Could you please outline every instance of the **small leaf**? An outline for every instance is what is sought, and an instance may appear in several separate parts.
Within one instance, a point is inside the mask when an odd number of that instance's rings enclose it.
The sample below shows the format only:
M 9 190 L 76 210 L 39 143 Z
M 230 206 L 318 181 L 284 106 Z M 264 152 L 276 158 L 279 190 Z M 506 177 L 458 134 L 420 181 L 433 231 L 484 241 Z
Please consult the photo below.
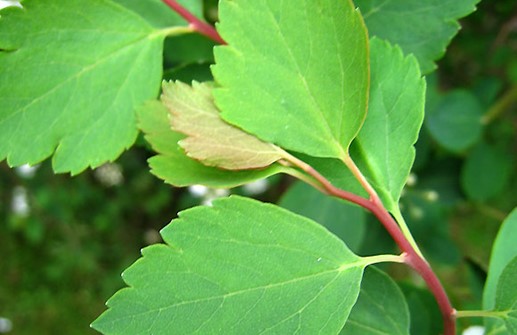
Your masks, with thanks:
M 496 311 L 502 312 L 505 314 L 503 318 L 508 335 L 517 335 L 517 287 L 516 283 L 517 273 L 517 256 L 511 261 L 510 261 L 501 274 L 497 286 L 495 306 Z
M 228 188 L 237 186 L 273 175 L 279 173 L 284 172 L 288 169 L 280 164 L 275 164 L 267 168 L 259 170 L 230 171 L 206 166 L 199 162 L 186 156 L 184 150 L 178 146 L 177 142 L 184 138 L 184 135 L 175 132 L 171 129 L 168 117 L 168 112 L 165 106 L 158 101 L 151 101 L 138 111 L 139 125 L 140 129 L 144 132 L 146 139 L 158 154 L 148 160 L 153 174 L 162 179 L 168 183 L 178 187 L 201 184 L 211 187 L 222 188 Z
M 311 219 L 321 224 L 338 237 L 343 240 L 352 251 L 357 252 L 360 247 L 366 232 L 365 213 L 363 209 L 357 206 L 352 205 L 340 199 L 330 197 L 322 193 L 311 186 L 302 182 L 295 182 L 282 197 L 279 203 L 280 206 Z
M 475 5 L 481 0 L 444 0 L 440 1 L 430 0 L 355 0 L 362 13 L 370 34 L 388 40 L 392 43 L 400 45 L 405 54 L 413 54 L 417 57 L 423 73 L 427 73 L 436 68 L 434 61 L 442 57 L 448 44 L 460 27 L 456 20 L 469 14 L 475 10 Z
M 215 48 L 216 65 L 211 68 L 218 86 L 214 93 L 216 104 L 222 112 L 222 118 L 268 142 L 276 144 L 283 148 L 319 157 L 342 158 L 359 130 L 365 117 L 368 97 L 368 44 L 367 33 L 360 14 L 349 0 L 340 1 L 330 0 L 291 0 L 287 1 L 269 0 L 262 1 L 250 0 L 233 1 L 225 0 L 220 2 L 220 20 L 218 30 L 228 45 Z
M 367 261 L 353 254 L 341 241 L 315 222 L 270 204 L 264 204 L 254 200 L 234 196 L 213 202 L 214 207 L 199 207 L 185 211 L 161 232 L 165 243 L 143 249 L 143 257 L 124 272 L 123 278 L 130 287 L 117 292 L 108 302 L 109 309 L 91 325 L 105 334 L 145 333 L 150 334 L 266 334 L 337 334 L 344 324 L 358 296 L 362 274 Z
M 162 46 L 165 33 L 156 30 L 135 13 L 107 0 L 93 0 L 86 3 L 81 0 L 28 0 L 23 2 L 24 9 L 10 8 L 3 10 L 0 22 L 0 109 L 0 161 L 6 158 L 9 165 L 35 164 L 55 153 L 53 159 L 53 167 L 56 172 L 69 172 L 77 174 L 89 166 L 96 167 L 119 156 L 123 150 L 133 144 L 137 135 L 135 107 L 158 95 L 162 69 Z
M 466 149 L 481 139 L 482 128 L 481 119 L 483 115 L 483 110 L 479 101 L 469 91 L 463 90 L 455 90 L 444 96 L 438 103 L 435 109 L 428 110 L 428 114 L 426 120 L 426 125 L 434 139 L 442 146 L 447 149 L 455 152 L 459 152 Z
M 371 52 L 370 62 L 371 74 L 370 97 L 368 107 L 368 113 L 365 122 L 353 144 L 351 154 L 353 158 L 379 194 L 388 210 L 396 212 L 402 190 L 408 177 L 415 158 L 415 150 L 413 146 L 417 139 L 424 118 L 425 90 L 425 82 L 421 76 L 417 60 L 412 56 L 405 57 L 400 49 L 374 37 L 370 42 Z
M 506 186 L 511 176 L 512 166 L 512 162 L 508 155 L 489 145 L 482 143 L 474 148 L 469 154 L 466 159 L 461 174 L 461 184 L 465 192 L 471 200 L 480 201 L 484 201 L 499 194 Z
M 192 86 L 179 82 L 163 83 L 163 93 L 161 99 L 170 112 L 170 118 L 173 129 L 188 136 L 178 143 L 184 149 L 189 157 L 199 160 L 205 165 L 218 167 L 231 170 L 239 170 L 263 168 L 283 158 L 284 151 L 272 144 L 264 142 L 238 128 L 227 123 L 220 118 L 220 114 L 213 101 L 211 84 L 193 82 Z
M 409 335 L 410 320 L 408 307 L 404 296 L 402 292 L 395 282 L 385 273 L 375 268 L 369 268 L 365 270 L 358 301 L 356 302 L 346 323 L 340 334 L 347 335 Z

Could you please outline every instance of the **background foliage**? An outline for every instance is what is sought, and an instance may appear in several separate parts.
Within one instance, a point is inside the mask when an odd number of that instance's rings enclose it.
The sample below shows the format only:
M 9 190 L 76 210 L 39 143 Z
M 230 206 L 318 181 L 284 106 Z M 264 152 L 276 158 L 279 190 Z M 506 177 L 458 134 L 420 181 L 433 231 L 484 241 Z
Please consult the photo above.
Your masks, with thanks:
M 405 188 L 402 198 L 406 217 L 415 237 L 436 268 L 457 308 L 481 309 L 481 295 L 492 244 L 501 222 L 515 204 L 517 141 L 517 6 L 513 0 L 481 1 L 478 11 L 461 22 L 463 28 L 449 47 L 446 56 L 438 64 L 438 71 L 429 78 L 425 125 L 419 137 L 413 182 Z M 171 220 L 170 214 L 204 201 L 186 189 L 173 189 L 149 174 L 146 159 L 152 154 L 140 137 L 136 145 L 115 163 L 72 177 L 53 174 L 48 161 L 43 162 L 32 177 L 25 176 L 1 163 L 0 184 L 0 287 L 0 316 L 13 321 L 13 334 L 94 334 L 86 326 L 104 310 L 104 301 L 123 285 L 119 274 L 139 256 L 138 248 L 159 241 L 158 230 Z M 164 75 L 167 79 L 204 80 L 211 77 L 208 67 L 213 61 L 210 42 L 199 36 L 167 37 L 164 50 Z M 363 242 L 350 247 L 362 255 L 388 251 L 394 248 L 379 225 L 365 217 L 364 226 L 357 231 Z M 402 267 L 392 266 L 385 269 L 403 282 L 402 290 L 409 300 L 410 308 L 419 308 L 428 297 Z M 269 181 L 269 188 L 255 195 L 263 200 L 281 203 L 296 212 L 287 190 L 292 182 L 289 178 L 272 177 Z M 216 18 L 216 1 L 205 1 L 205 16 L 213 22 Z M 432 323 L 437 316 L 427 309 L 414 324 Z M 338 203 L 328 203 L 328 207 L 334 211 L 354 211 Z M 476 320 L 460 319 L 460 325 L 465 327 Z M 25 197 L 28 208 L 14 206 Z M 241 187 L 232 193 L 248 192 Z M 413 329 L 414 334 L 424 334 Z

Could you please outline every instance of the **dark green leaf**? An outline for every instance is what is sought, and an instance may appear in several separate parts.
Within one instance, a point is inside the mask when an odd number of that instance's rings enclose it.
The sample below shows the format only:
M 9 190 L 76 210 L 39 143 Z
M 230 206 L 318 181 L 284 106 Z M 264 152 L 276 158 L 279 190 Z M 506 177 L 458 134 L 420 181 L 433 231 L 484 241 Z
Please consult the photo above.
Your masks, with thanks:
M 353 158 L 379 194 L 387 209 L 391 211 L 398 211 L 398 204 L 402 190 L 408 177 L 415 158 L 415 150 L 413 146 L 417 139 L 424 115 L 425 89 L 425 82 L 421 76 L 416 59 L 412 56 L 404 57 L 402 50 L 374 37 L 370 42 L 371 53 L 370 58 L 371 79 L 368 112 L 365 122 L 353 144 L 351 153 Z
M 342 328 L 359 293 L 362 273 L 367 261 L 353 254 L 341 241 L 315 222 L 270 204 L 263 204 L 253 200 L 234 196 L 214 202 L 214 207 L 198 207 L 181 213 L 179 218 L 161 231 L 166 244 L 154 245 L 143 250 L 143 257 L 123 273 L 123 278 L 130 287 L 117 292 L 108 302 L 109 309 L 92 324 L 94 328 L 106 334 L 146 333 L 151 334 L 266 334 L 336 334 Z
M 479 101 L 469 92 L 465 90 L 456 90 L 445 95 L 437 105 L 435 109 L 428 110 L 428 114 L 426 120 L 426 125 L 434 139 L 442 146 L 452 151 L 458 152 L 466 149 L 478 141 L 481 137 L 482 129 L 481 118 L 483 114 L 483 110 Z
M 345 326 L 340 333 L 344 335 L 409 335 L 409 329 L 410 323 L 408 307 L 404 296 L 402 292 L 395 282 L 385 273 L 374 268 L 367 268 L 364 274 L 358 301 L 354 306 Z
M 442 333 L 442 317 L 436 301 L 433 296 L 428 290 L 407 284 L 402 284 L 401 288 L 406 298 L 410 313 L 410 334 L 415 335 L 434 335 Z
M 434 61 L 442 57 L 448 44 L 460 27 L 456 20 L 469 14 L 475 10 L 475 6 L 480 0 L 386 0 L 354 0 L 361 10 L 371 36 L 376 36 L 388 40 L 392 43 L 400 45 L 406 54 L 413 53 L 419 61 L 423 73 L 427 73 L 436 68 Z
M 221 110 L 223 119 L 257 136 L 263 140 L 291 150 L 319 157 L 343 158 L 352 140 L 359 130 L 365 117 L 368 94 L 368 43 L 366 29 L 359 13 L 350 1 L 321 0 L 259 1 L 252 0 L 232 1 L 226 0 L 220 2 L 220 22 L 218 30 L 229 45 L 215 48 L 216 65 L 212 68 L 215 80 L 222 87 L 214 91 L 216 103 Z
M 177 143 L 184 138 L 184 135 L 174 132 L 170 127 L 167 108 L 157 101 L 153 101 L 141 108 L 138 113 L 140 129 L 144 132 L 146 140 L 149 142 L 158 155 L 150 158 L 149 163 L 151 168 L 151 172 L 158 177 L 175 186 L 186 186 L 196 184 L 201 184 L 213 187 L 233 187 L 270 176 L 278 173 L 285 172 L 287 168 L 276 164 L 265 169 L 260 170 L 238 171 L 230 171 L 204 165 L 197 161 L 186 156 L 182 148 L 179 147 Z
M 339 199 L 331 197 L 302 182 L 295 182 L 283 196 L 280 201 L 279 205 L 296 213 L 309 218 L 323 225 L 339 238 L 341 238 L 352 251 L 357 252 L 360 247 L 365 234 L 365 213 L 363 209 L 345 202 Z
M 162 45 L 166 31 L 157 31 L 136 14 L 108 0 L 92 0 L 87 3 L 79 0 L 52 0 L 42 1 L 28 0 L 23 2 L 24 10 L 16 8 L 3 11 L 0 21 L 0 57 L 0 153 L 0 159 L 7 158 L 9 165 L 16 166 L 26 163 L 35 164 L 55 153 L 53 163 L 55 171 L 76 174 L 90 166 L 95 167 L 115 158 L 135 141 L 137 132 L 134 108 L 146 100 L 155 97 L 158 93 L 162 68 Z

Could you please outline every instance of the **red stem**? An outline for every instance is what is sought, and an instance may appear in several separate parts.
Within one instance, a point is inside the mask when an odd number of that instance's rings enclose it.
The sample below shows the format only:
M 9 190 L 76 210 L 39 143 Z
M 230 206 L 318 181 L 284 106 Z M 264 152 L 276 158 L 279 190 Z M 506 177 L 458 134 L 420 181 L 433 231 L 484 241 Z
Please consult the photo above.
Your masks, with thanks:
M 170 7 L 187 21 L 192 28 L 201 34 L 206 36 L 218 43 L 222 44 L 226 44 L 226 43 L 217 32 L 214 27 L 202 21 L 195 16 L 186 9 L 175 0 L 161 0 Z
M 366 199 L 349 192 L 337 188 L 331 184 L 328 180 L 312 167 L 304 162 L 294 157 L 290 157 L 289 161 L 302 169 L 318 181 L 323 187 L 326 193 L 333 196 L 352 202 L 368 210 L 377 217 L 402 251 L 406 254 L 405 263 L 412 267 L 422 277 L 433 294 L 437 302 L 443 318 L 444 330 L 444 335 L 455 335 L 455 312 L 445 291 L 438 278 L 426 260 L 421 257 L 404 235 L 399 226 L 380 201 L 373 199 Z

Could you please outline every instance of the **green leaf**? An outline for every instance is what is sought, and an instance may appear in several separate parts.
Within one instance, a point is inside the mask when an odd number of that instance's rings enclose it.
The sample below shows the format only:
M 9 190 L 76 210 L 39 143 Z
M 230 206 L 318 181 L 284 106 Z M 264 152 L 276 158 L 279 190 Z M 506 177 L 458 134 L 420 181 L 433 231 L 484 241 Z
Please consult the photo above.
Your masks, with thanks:
M 237 170 L 254 169 L 266 167 L 283 158 L 285 152 L 273 144 L 264 142 L 238 128 L 227 123 L 220 118 L 220 114 L 214 103 L 212 95 L 212 88 L 211 84 L 193 82 L 192 86 L 179 82 L 165 82 L 163 86 L 162 101 L 169 111 L 170 115 L 170 122 L 174 130 L 188 136 L 177 143 L 186 151 L 189 157 L 199 160 L 205 165 L 218 167 L 231 170 Z
M 156 28 L 162 28 L 174 26 L 187 26 L 188 24 L 183 18 L 169 7 L 161 0 L 112 0 L 114 1 L 138 14 Z M 193 14 L 199 18 L 203 17 L 203 0 L 178 0 L 178 2 Z
M 370 95 L 366 120 L 357 137 L 353 142 L 351 154 L 353 158 L 379 194 L 387 209 L 391 211 L 396 211 L 402 190 L 408 177 L 415 158 L 415 150 L 413 146 L 417 139 L 424 118 L 425 90 L 425 82 L 421 76 L 417 61 L 413 56 L 405 57 L 400 49 L 374 37 L 370 42 L 371 53 L 370 64 L 371 76 Z
M 437 68 L 433 61 L 442 57 L 448 44 L 460 28 L 457 19 L 464 17 L 475 10 L 475 5 L 481 0 L 421 0 L 417 1 L 411 0 L 355 0 L 362 13 L 370 35 L 379 37 L 401 46 L 405 54 L 414 54 L 418 60 L 423 73 L 427 73 Z
M 441 334 L 443 330 L 442 317 L 439 308 L 433 295 L 426 289 L 403 283 L 401 284 L 401 288 L 404 293 L 410 312 L 410 334 L 415 335 L 432 335 Z
M 80 0 L 50 0 L 44 1 L 26 0 L 23 9 L 12 8 L 2 11 L 0 22 L 0 126 L 0 160 L 6 158 L 11 167 L 26 163 L 35 164 L 55 153 L 52 161 L 55 172 L 69 172 L 76 174 L 88 167 L 96 167 L 107 161 L 115 159 L 126 148 L 134 143 L 137 133 L 134 108 L 146 100 L 155 97 L 159 90 L 162 67 L 162 44 L 165 33 L 154 29 L 136 14 L 107 0 L 93 0 L 86 3 Z
M 517 257 L 515 257 L 505 268 L 501 274 L 498 282 L 496 296 L 495 305 L 496 311 L 500 311 L 505 314 L 503 318 L 508 335 L 517 335 L 517 287 L 516 283 L 517 273 Z
M 346 323 L 340 334 L 347 335 L 409 335 L 409 329 L 410 323 L 408 307 L 402 292 L 395 282 L 387 275 L 383 272 L 374 268 L 369 268 L 365 270 L 358 301 L 356 302 Z
M 444 96 L 437 105 L 435 109 L 428 110 L 428 114 L 426 120 L 426 126 L 435 140 L 442 146 L 447 149 L 455 152 L 459 152 L 466 149 L 481 139 L 482 129 L 481 119 L 483 115 L 483 110 L 479 101 L 469 92 L 465 90 L 455 90 Z
M 177 143 L 185 136 L 171 130 L 168 117 L 168 112 L 165 106 L 158 101 L 151 101 L 138 111 L 139 124 L 139 128 L 144 132 L 146 140 L 150 143 L 152 147 L 159 155 L 153 157 L 149 159 L 151 171 L 154 175 L 172 185 L 180 187 L 197 184 L 201 184 L 212 187 L 221 188 L 228 188 L 244 184 L 259 179 L 265 178 L 278 173 L 284 172 L 288 169 L 278 164 L 260 170 L 230 171 L 206 166 L 199 162 L 186 156 L 182 148 L 179 147 Z
M 508 155 L 494 147 L 482 143 L 474 148 L 469 154 L 465 161 L 461 174 L 461 184 L 466 194 L 471 200 L 480 201 L 484 201 L 499 194 L 505 187 L 508 183 L 512 169 L 512 162 Z
M 217 28 L 223 38 L 230 45 L 217 47 L 215 51 L 216 64 L 212 69 L 216 82 L 221 86 L 214 92 L 216 104 L 221 110 L 223 119 L 257 136 L 265 141 L 279 145 L 283 148 L 319 157 L 343 158 L 352 140 L 359 130 L 365 117 L 368 94 L 368 41 L 365 26 L 359 13 L 350 1 L 320 0 L 261 1 L 249 0 L 234 1 L 226 0 L 220 2 L 220 23 Z
M 315 222 L 270 204 L 263 204 L 254 200 L 234 196 L 214 202 L 214 207 L 199 207 L 185 211 L 161 232 L 165 243 L 144 248 L 143 257 L 124 272 L 123 278 L 130 287 L 117 292 L 108 302 L 109 309 L 91 325 L 105 334 L 147 333 L 152 334 L 220 334 L 336 334 L 342 328 L 359 293 L 362 274 L 368 260 L 354 255 L 341 241 Z
M 505 220 L 502 225 L 493 246 L 490 262 L 489 269 L 484 291 L 483 300 L 483 308 L 486 310 L 494 309 L 497 284 L 503 270 L 517 255 L 517 248 L 515 248 L 515 241 L 517 241 L 517 207 L 511 213 Z
M 360 247 L 366 232 L 365 213 L 362 208 L 355 206 L 336 198 L 331 197 L 322 193 L 311 186 L 302 182 L 296 182 L 281 198 L 279 205 L 296 213 L 309 218 L 321 224 L 338 237 L 343 240 L 352 251 L 357 252 Z

